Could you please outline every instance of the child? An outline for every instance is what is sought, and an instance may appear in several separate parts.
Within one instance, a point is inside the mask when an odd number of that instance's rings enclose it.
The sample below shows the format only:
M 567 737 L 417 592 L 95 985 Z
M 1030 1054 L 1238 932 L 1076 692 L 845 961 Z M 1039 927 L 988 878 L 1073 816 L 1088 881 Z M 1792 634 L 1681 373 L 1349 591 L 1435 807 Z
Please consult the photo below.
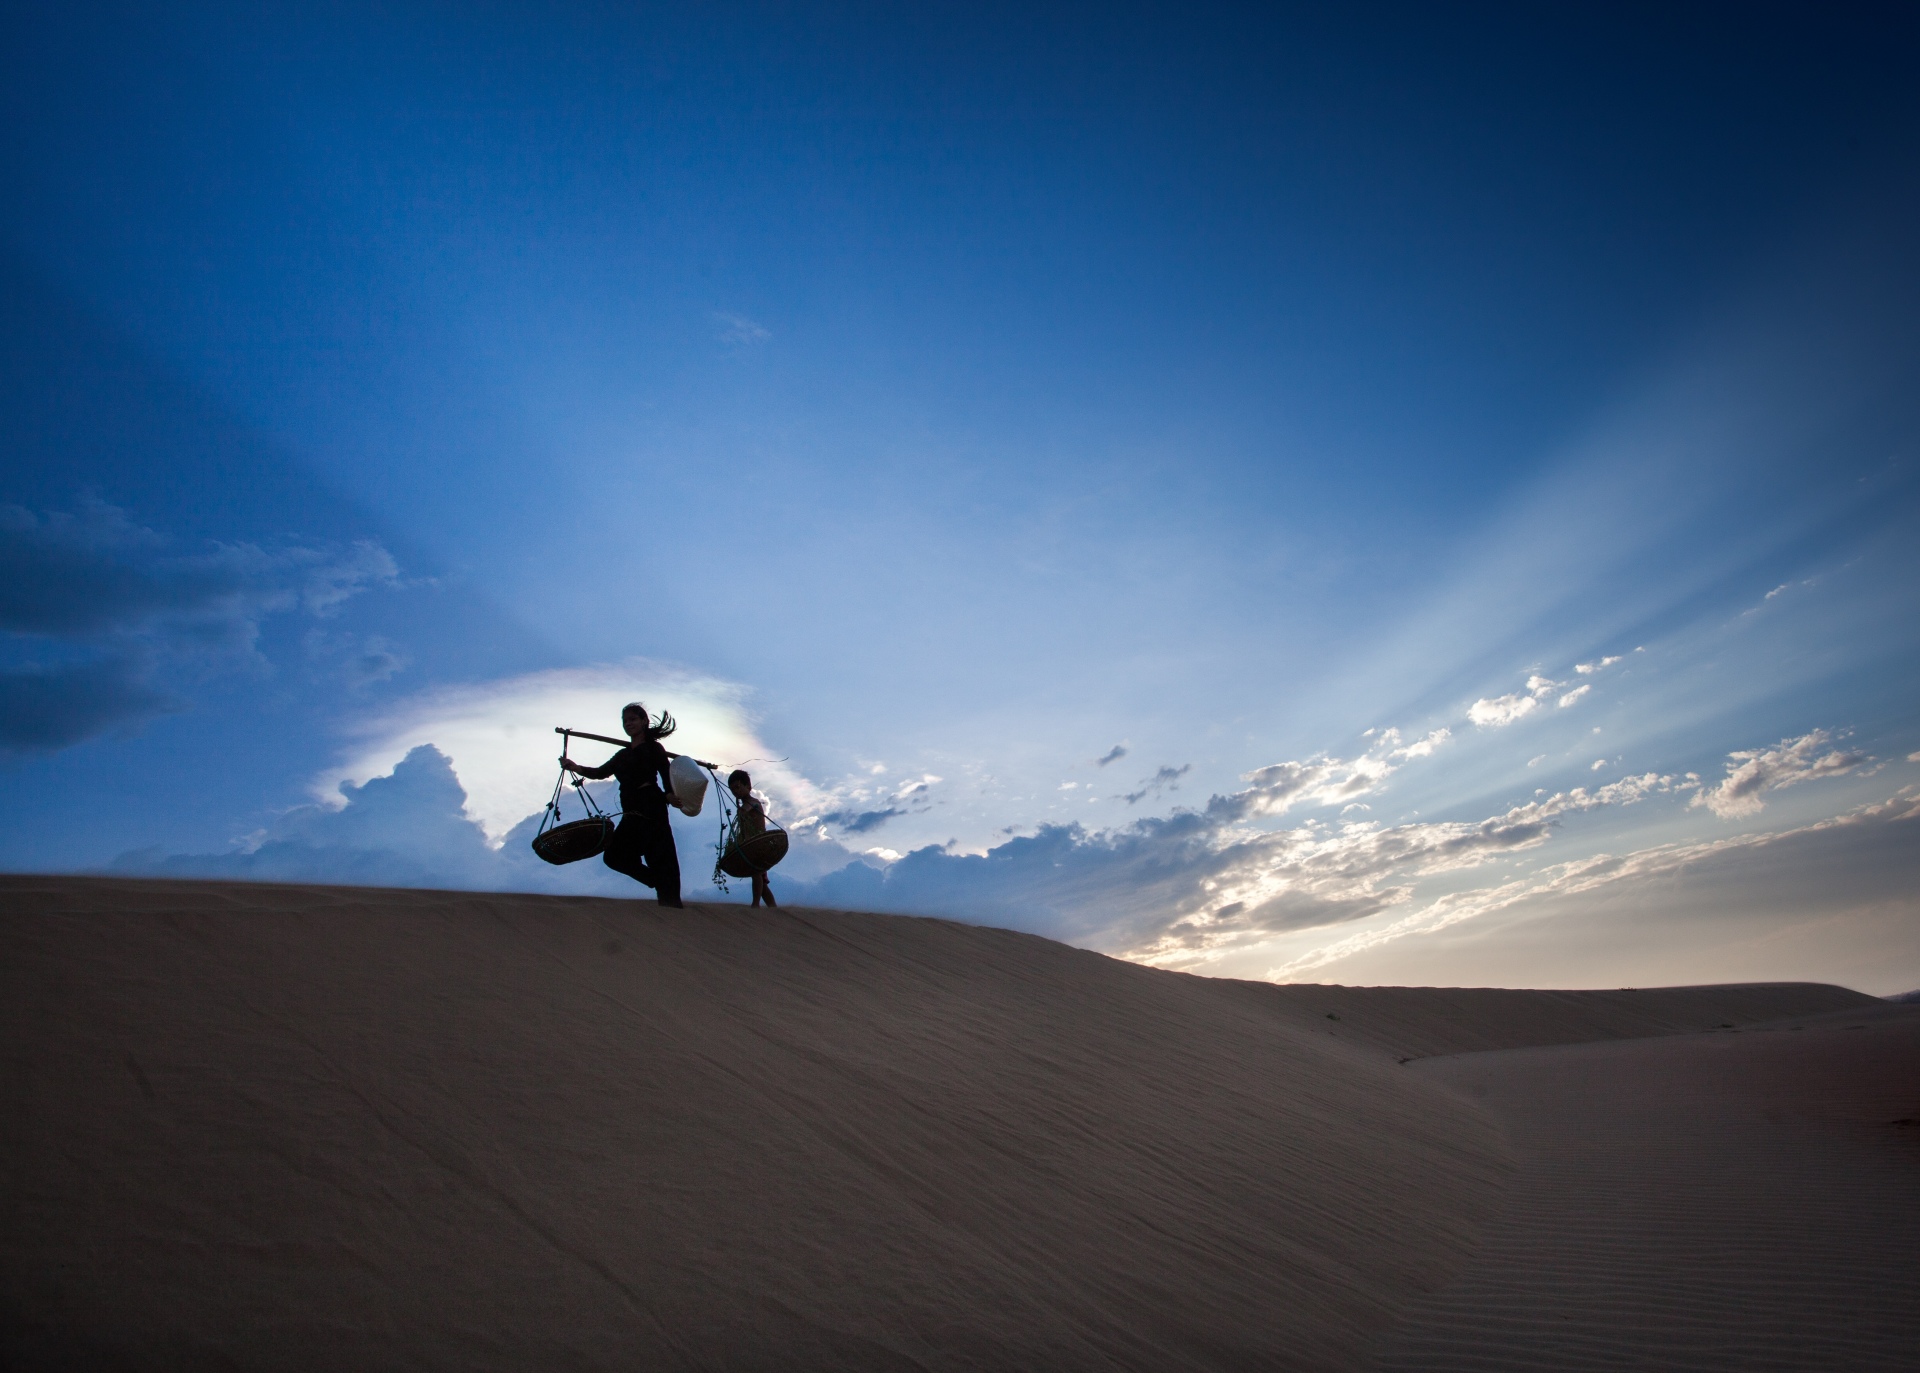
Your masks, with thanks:
M 728 776 L 728 785 L 737 805 L 735 824 L 735 842 L 741 844 L 766 833 L 765 807 L 752 795 L 750 775 L 746 771 L 737 769 Z M 765 871 L 755 871 L 752 875 L 752 906 L 777 906 Z

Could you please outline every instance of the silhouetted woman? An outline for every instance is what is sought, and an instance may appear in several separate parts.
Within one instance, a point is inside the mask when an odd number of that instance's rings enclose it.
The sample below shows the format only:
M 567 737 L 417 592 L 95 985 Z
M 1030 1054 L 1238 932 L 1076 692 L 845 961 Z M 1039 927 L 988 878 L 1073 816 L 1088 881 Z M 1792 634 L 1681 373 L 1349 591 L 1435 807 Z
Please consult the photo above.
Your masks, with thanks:
M 673 797 L 668 754 L 658 740 L 673 733 L 677 725 L 665 711 L 650 723 L 645 703 L 633 702 L 622 710 L 622 726 L 633 742 L 596 769 L 562 758 L 563 766 L 583 777 L 596 780 L 612 776 L 619 778 L 622 817 L 602 856 L 606 866 L 654 889 L 661 906 L 682 907 L 677 851 L 666 808 Z

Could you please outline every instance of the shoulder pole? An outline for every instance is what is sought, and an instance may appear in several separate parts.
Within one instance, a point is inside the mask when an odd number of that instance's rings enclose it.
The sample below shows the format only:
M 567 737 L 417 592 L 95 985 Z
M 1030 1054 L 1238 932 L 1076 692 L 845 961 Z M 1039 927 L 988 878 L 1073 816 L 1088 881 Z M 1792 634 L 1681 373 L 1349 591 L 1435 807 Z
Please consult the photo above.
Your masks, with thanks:
M 555 726 L 555 732 L 562 735 L 587 739 L 623 747 L 631 746 L 632 740 L 626 740 Z M 692 760 L 704 768 L 715 769 L 720 765 L 697 759 Z M 667 750 L 669 758 L 684 756 Z

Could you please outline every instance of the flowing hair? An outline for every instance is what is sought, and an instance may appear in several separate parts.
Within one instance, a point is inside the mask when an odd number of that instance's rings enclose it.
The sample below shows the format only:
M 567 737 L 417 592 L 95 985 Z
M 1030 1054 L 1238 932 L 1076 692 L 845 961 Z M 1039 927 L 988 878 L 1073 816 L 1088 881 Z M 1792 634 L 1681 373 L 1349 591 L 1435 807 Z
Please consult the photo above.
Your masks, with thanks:
M 657 740 L 673 734 L 677 728 L 677 723 L 668 711 L 663 709 L 657 718 L 648 723 L 646 733 L 650 739 Z M 635 701 L 628 704 L 622 711 L 623 725 L 629 714 L 637 714 L 646 720 L 647 713 L 644 703 Z

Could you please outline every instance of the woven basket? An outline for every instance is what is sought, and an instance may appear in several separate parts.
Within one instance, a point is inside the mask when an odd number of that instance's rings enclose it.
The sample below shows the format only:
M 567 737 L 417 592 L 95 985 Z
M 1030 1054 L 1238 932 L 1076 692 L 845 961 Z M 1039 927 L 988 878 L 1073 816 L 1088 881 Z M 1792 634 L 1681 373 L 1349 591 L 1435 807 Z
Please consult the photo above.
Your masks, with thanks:
M 594 816 L 559 825 L 541 832 L 532 841 L 532 849 L 538 857 L 551 864 L 560 865 L 579 861 L 600 854 L 604 849 L 615 827 L 614 822 L 604 816 Z
M 788 836 L 784 830 L 770 827 L 765 833 L 730 844 L 718 862 L 719 869 L 729 876 L 744 879 L 769 870 L 786 856 L 788 849 Z

